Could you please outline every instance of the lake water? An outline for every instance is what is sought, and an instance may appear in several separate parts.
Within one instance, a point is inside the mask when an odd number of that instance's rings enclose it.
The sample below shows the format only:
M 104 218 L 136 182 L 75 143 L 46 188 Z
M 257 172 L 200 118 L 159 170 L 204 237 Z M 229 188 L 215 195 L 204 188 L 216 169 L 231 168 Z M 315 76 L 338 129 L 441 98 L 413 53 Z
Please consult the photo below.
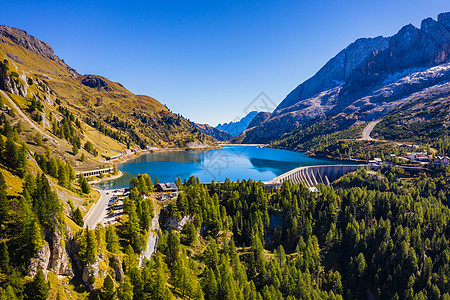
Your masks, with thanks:
M 334 161 L 311 158 L 301 153 L 285 150 L 265 148 L 259 148 L 255 146 L 243 146 L 227 145 L 220 149 L 206 150 L 172 151 L 154 152 L 148 153 L 127 161 L 116 166 L 125 174 L 121 178 L 101 183 L 96 186 L 104 188 L 116 188 L 128 186 L 131 178 L 137 175 L 146 173 L 150 175 L 153 181 L 155 177 L 161 182 L 174 182 L 176 178 L 187 179 L 191 176 L 198 176 L 202 182 L 209 182 L 213 180 L 222 182 L 227 178 L 233 181 L 248 179 L 265 181 L 271 179 L 297 167 L 304 166 L 339 164 Z

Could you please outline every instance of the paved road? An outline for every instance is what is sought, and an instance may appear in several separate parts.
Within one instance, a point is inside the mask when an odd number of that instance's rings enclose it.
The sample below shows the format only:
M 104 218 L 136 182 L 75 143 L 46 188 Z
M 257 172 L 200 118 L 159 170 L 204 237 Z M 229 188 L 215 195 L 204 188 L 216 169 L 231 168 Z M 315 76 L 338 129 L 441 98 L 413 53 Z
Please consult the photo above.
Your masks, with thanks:
M 382 121 L 380 120 L 374 120 L 376 121 L 372 121 L 363 129 L 362 136 L 362 140 L 365 140 L 370 141 L 374 140 L 370 135 L 375 126 L 380 122 Z
M 108 195 L 105 195 L 110 192 L 107 190 L 103 190 L 95 188 L 94 189 L 100 193 L 100 197 L 98 201 L 94 204 L 93 204 L 88 212 L 85 216 L 84 219 L 84 223 L 85 227 L 94 228 L 95 228 L 97 224 L 102 222 L 102 221 L 107 215 L 107 207 L 109 199 Z

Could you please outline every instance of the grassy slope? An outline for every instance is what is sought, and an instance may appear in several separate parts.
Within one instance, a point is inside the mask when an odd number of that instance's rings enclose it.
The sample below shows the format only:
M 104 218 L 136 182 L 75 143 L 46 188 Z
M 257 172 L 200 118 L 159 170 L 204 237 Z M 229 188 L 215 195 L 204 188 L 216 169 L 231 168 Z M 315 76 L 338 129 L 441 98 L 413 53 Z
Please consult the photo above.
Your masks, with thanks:
M 119 84 L 100 76 L 94 76 L 104 82 L 104 86 L 92 88 L 81 83 L 85 76 L 74 76 L 60 63 L 47 59 L 11 42 L 8 38 L 0 37 L 3 41 L 0 45 L 0 60 L 7 59 L 9 63 L 9 72 L 15 71 L 20 75 L 17 79 L 19 86 L 27 86 L 27 93 L 26 97 L 10 95 L 22 110 L 26 110 L 33 95 L 42 100 L 47 120 L 51 112 L 59 119 L 56 105 L 52 105 L 57 98 L 81 121 L 88 117 L 97 120 L 105 121 L 107 117 L 116 117 L 130 125 L 128 129 L 114 128 L 115 124 L 109 124 L 102 122 L 105 127 L 124 136 L 135 136 L 141 145 L 146 145 L 162 147 L 184 147 L 186 143 L 192 141 L 213 143 L 212 139 L 200 133 L 185 119 L 170 112 L 166 107 L 156 100 L 150 97 L 141 95 L 135 95 Z M 84 133 L 83 144 L 87 141 L 91 141 L 100 154 L 110 154 L 125 150 L 126 145 L 110 138 L 82 122 Z M 64 152 L 70 152 L 72 147 L 63 141 L 55 139 L 63 145 L 61 156 L 70 159 Z M 51 129 L 51 123 L 48 119 L 41 127 L 45 124 L 46 129 Z M 28 78 L 33 78 L 33 83 L 30 87 L 25 83 Z M 59 151 L 53 146 L 52 150 Z M 132 147 L 138 147 L 132 143 Z M 144 117 L 147 122 L 143 123 Z M 70 161 L 76 165 L 75 161 Z

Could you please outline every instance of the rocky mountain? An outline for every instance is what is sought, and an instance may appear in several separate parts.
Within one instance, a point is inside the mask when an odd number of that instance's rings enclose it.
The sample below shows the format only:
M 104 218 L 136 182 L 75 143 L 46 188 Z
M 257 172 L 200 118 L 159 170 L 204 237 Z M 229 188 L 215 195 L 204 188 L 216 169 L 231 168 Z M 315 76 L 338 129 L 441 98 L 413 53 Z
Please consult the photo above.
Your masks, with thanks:
M 440 98 L 448 94 L 446 86 L 450 76 L 450 13 L 443 13 L 438 16 L 437 21 L 430 18 L 423 20 L 419 29 L 410 24 L 405 26 L 394 36 L 359 39 L 340 52 L 333 58 L 312 77 L 297 87 L 282 101 L 269 118 L 243 133 L 239 139 L 244 143 L 263 143 L 278 139 L 297 128 L 302 124 L 307 124 L 335 117 L 367 121 L 384 116 L 394 109 L 406 104 L 417 95 Z
M 227 141 L 231 139 L 232 137 L 228 132 L 218 129 L 207 124 L 203 124 L 195 123 L 194 124 L 201 132 L 210 136 L 214 138 L 219 141 Z
M 252 111 L 238 121 L 233 121 L 228 123 L 218 124 L 215 128 L 229 133 L 233 137 L 237 136 L 247 129 L 247 128 L 253 119 L 258 113 L 257 111 Z
M 75 141 L 79 147 L 88 142 L 92 143 L 95 149 L 90 152 L 107 155 L 122 152 L 129 148 L 168 147 L 186 147 L 187 143 L 215 144 L 210 137 L 203 134 L 185 118 L 172 112 L 158 101 L 148 96 L 134 94 L 118 83 L 97 75 L 81 75 L 54 54 L 53 47 L 21 30 L 0 25 L 0 89 L 8 93 L 7 96 L 12 99 L 30 120 L 34 120 L 35 124 L 44 134 L 48 134 L 48 140 L 58 141 L 49 146 L 58 148 L 68 161 L 75 157 L 67 157 Z M 62 133 L 64 123 L 69 117 L 73 129 Z

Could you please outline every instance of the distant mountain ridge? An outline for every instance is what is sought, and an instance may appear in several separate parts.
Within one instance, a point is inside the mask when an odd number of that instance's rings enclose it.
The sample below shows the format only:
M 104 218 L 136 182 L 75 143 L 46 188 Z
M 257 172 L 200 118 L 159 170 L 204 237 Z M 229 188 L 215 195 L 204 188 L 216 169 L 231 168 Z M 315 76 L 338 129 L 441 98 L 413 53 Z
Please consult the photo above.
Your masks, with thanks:
M 423 92 L 437 85 L 447 85 L 450 78 L 450 69 L 447 63 L 450 62 L 450 13 L 443 13 L 438 16 L 437 21 L 430 18 L 423 20 L 419 29 L 410 24 L 405 26 L 396 34 L 390 37 L 363 38 L 356 41 L 340 52 L 328 62 L 312 77 L 290 92 L 267 119 L 262 118 L 260 122 L 247 130 L 237 139 L 245 143 L 264 143 L 281 138 L 285 134 L 294 130 L 303 124 L 337 116 L 341 118 L 354 118 L 368 121 L 385 115 L 393 109 L 405 104 L 413 93 Z M 446 95 L 446 88 L 433 88 L 433 97 L 441 97 Z
M 257 111 L 252 111 L 238 121 L 234 121 L 227 123 L 219 124 L 214 128 L 224 131 L 228 133 L 233 137 L 237 136 L 247 129 L 249 125 L 253 119 L 258 113 Z
M 227 141 L 231 139 L 232 137 L 229 133 L 206 124 L 193 123 L 201 132 L 210 136 L 214 138 L 219 141 Z

